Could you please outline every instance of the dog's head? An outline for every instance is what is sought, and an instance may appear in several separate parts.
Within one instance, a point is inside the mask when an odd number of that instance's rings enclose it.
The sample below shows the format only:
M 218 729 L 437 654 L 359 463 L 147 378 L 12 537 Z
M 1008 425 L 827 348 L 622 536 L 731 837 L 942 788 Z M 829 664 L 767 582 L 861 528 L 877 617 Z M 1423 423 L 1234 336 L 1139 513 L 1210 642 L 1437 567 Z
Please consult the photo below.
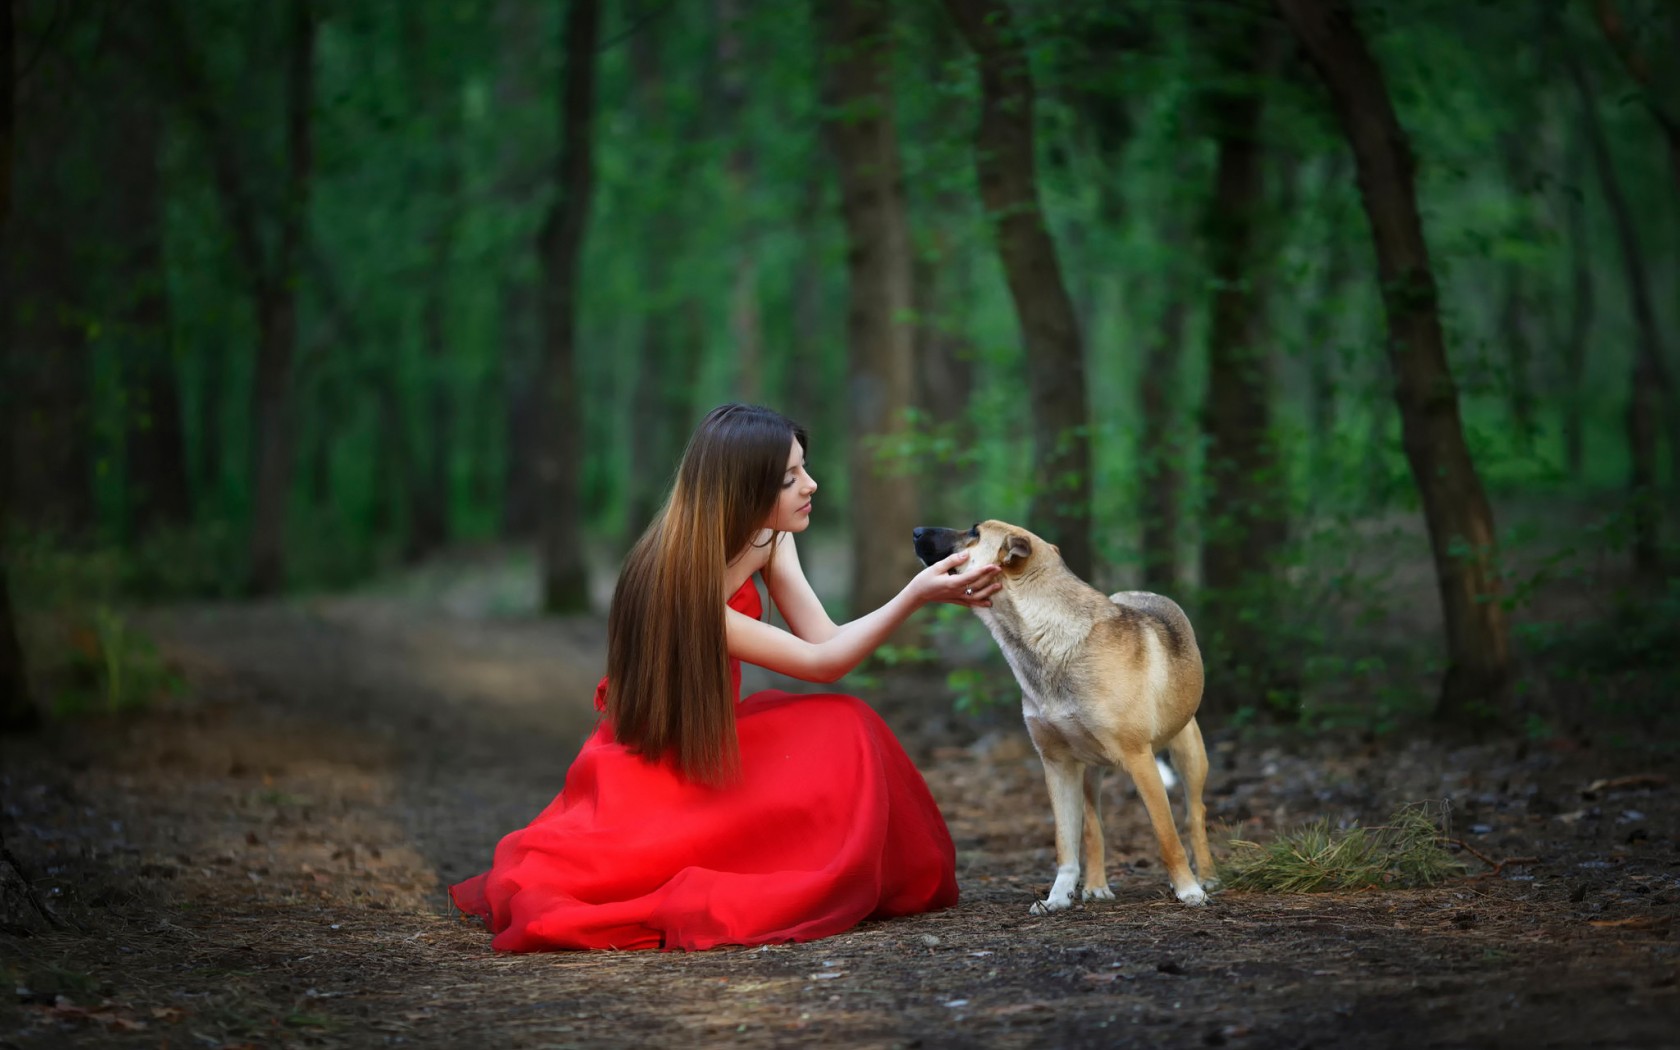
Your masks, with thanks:
M 1059 548 L 1021 527 L 997 520 L 978 522 L 968 530 L 920 526 L 912 531 L 915 554 L 926 565 L 931 565 L 959 551 L 971 551 L 970 560 L 962 568 L 991 563 L 1001 566 L 1005 576 L 1019 576 L 1033 566 L 1052 561 L 1060 563 Z

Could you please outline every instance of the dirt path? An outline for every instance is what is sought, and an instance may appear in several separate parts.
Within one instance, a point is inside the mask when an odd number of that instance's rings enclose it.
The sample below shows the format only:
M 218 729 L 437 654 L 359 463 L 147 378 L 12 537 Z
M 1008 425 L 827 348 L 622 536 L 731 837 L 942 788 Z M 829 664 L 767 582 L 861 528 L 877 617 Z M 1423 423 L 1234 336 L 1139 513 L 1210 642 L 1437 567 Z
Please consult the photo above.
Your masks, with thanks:
M 1536 856 L 1538 863 L 1428 891 L 1296 896 L 1219 894 L 1202 910 L 1171 902 L 1136 801 L 1114 788 L 1109 823 L 1120 900 L 1044 919 L 1026 913 L 1051 873 L 1048 811 L 1035 762 L 1018 729 L 943 739 L 889 707 L 947 816 L 958 844 L 962 904 L 952 912 L 866 926 L 815 944 L 694 954 L 600 953 L 496 957 L 481 929 L 450 914 L 443 887 L 483 867 L 497 838 L 548 802 L 594 717 L 588 701 L 601 664 L 602 624 L 471 619 L 369 598 L 276 606 L 175 609 L 149 619 L 194 686 L 175 708 L 121 721 L 82 723 L 48 739 L 4 745 L 5 839 L 54 911 L 80 928 L 54 931 L 31 915 L 7 915 L 0 954 L 18 992 L 0 998 L 0 1047 L 767 1045 L 922 1046 L 1671 1046 L 1680 1016 L 1680 809 L 1673 786 L 1582 793 L 1593 779 L 1640 771 L 1631 755 L 1563 755 L 1505 745 L 1441 755 L 1425 747 L 1293 755 L 1227 745 L 1218 752 L 1210 805 L 1216 820 L 1256 835 L 1309 816 L 1380 818 L 1402 800 L 1453 796 L 1461 829 L 1490 857 Z

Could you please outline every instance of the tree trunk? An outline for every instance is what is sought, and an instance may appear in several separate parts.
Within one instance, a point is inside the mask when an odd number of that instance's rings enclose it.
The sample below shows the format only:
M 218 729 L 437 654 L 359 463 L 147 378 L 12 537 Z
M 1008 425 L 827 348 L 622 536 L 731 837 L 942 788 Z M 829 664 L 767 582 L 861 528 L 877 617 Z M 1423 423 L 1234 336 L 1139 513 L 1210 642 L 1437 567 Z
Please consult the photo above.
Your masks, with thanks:
M 884 0 L 815 0 L 827 106 L 826 130 L 836 162 L 848 246 L 848 381 L 850 510 L 853 556 L 849 607 L 855 615 L 877 607 L 894 597 L 918 568 L 908 536 L 919 523 L 916 488 L 909 472 L 884 466 L 879 457 L 902 437 L 914 387 L 913 265 L 899 151 L 892 119 L 890 21 Z
M 731 141 L 724 171 L 738 215 L 746 216 L 736 224 L 737 233 L 732 244 L 734 255 L 729 298 L 729 326 L 736 359 L 736 397 L 751 404 L 765 398 L 764 377 L 763 329 L 759 293 L 759 238 L 752 208 L 756 163 L 743 128 L 750 68 L 744 57 L 740 28 L 741 16 L 738 0 L 715 0 L 715 13 L 718 25 L 717 54 L 720 129 L 725 141 Z
M 544 609 L 552 613 L 585 612 L 589 607 L 587 560 L 583 546 L 580 470 L 582 436 L 575 356 L 576 307 L 581 253 L 588 218 L 593 180 L 592 136 L 600 0 L 571 0 L 564 20 L 563 51 L 565 57 L 560 114 L 560 147 L 554 172 L 556 194 L 541 235 L 544 346 L 539 378 L 541 429 L 536 466 L 540 498 Z
M 286 128 L 288 168 L 273 269 L 264 271 L 258 289 L 259 346 L 253 388 L 252 418 L 255 423 L 253 518 L 250 547 L 250 590 L 257 595 L 277 594 L 286 583 L 286 522 L 291 484 L 294 434 L 292 429 L 293 363 L 297 342 L 299 261 L 306 236 L 313 161 L 312 120 L 317 26 L 310 0 L 293 0 L 288 10 L 288 61 L 286 79 Z
M 447 330 L 454 252 L 464 214 L 459 84 L 449 74 L 424 61 L 432 44 L 426 37 L 423 8 L 412 3 L 403 9 L 403 38 L 409 64 L 408 96 L 427 118 L 440 151 L 442 169 L 433 185 L 424 188 L 439 197 L 438 221 L 427 237 L 429 252 L 425 271 L 421 328 L 422 352 L 418 399 L 425 424 L 416 458 L 418 470 L 406 480 L 409 505 L 403 560 L 414 564 L 440 548 L 449 540 L 450 460 L 458 441 L 450 372 L 449 340 Z
M 132 526 L 142 536 L 159 529 L 184 526 L 192 517 L 180 388 L 173 358 L 163 242 L 163 195 L 159 167 L 160 113 L 148 99 L 131 99 L 123 105 L 111 170 L 124 173 L 112 184 L 117 221 L 124 239 L 123 284 L 130 301 L 126 309 L 125 389 L 130 399 L 126 454 L 126 468 Z
M 668 492 L 689 426 L 697 416 L 691 398 L 702 349 L 692 338 L 673 278 L 676 251 L 669 249 L 647 253 L 645 274 L 646 304 L 641 335 L 640 362 L 632 394 L 627 515 L 623 546 L 627 547 L 653 519 Z M 644 140 L 691 144 L 699 128 L 692 124 L 680 130 L 672 125 L 662 53 L 662 20 L 655 19 L 630 37 L 630 63 L 635 83 L 634 101 Z M 665 237 L 681 226 L 680 210 L 670 193 L 655 194 L 645 230 Z M 675 177 L 668 159 L 648 175 L 655 183 Z
M 1659 391 L 1664 405 L 1671 455 L 1680 458 L 1680 405 L 1676 405 L 1667 371 L 1661 337 L 1635 220 L 1618 178 L 1597 111 L 1597 101 L 1580 60 L 1572 54 L 1566 58 L 1570 75 L 1581 98 L 1587 143 L 1615 227 L 1638 336 L 1632 366 L 1626 425 L 1630 448 L 1630 502 L 1633 512 L 1633 558 L 1636 569 L 1646 572 L 1660 571 L 1656 483 L 1657 443 L 1655 396 Z
M 1584 399 L 1585 367 L 1595 303 L 1585 203 L 1578 192 L 1565 192 L 1562 196 L 1572 277 L 1568 329 L 1563 350 L 1564 365 L 1563 430 L 1566 461 L 1571 477 L 1580 479 L 1584 466 Z M 1573 191 L 1583 184 L 1585 172 L 1581 170 L 1582 149 L 1571 149 L 1567 186 Z
M 1142 588 L 1167 595 L 1176 594 L 1181 584 L 1180 548 L 1182 525 L 1180 507 L 1183 488 L 1182 444 L 1179 389 L 1189 306 L 1183 287 L 1175 281 L 1165 291 L 1167 300 L 1159 332 L 1149 340 L 1138 392 L 1142 418 L 1140 477 Z
M 12 331 L 9 323 L 11 271 L 10 231 L 15 133 L 15 101 L 16 63 L 14 5 L 8 0 L 0 3 L 0 247 L 5 248 L 0 260 L 0 322 L 0 734 L 34 729 L 40 717 L 29 695 L 28 680 L 11 601 L 6 541 L 10 534 L 13 399 L 15 395 Z
M 1508 629 L 1498 571 L 1497 541 L 1491 509 L 1464 441 L 1455 386 L 1447 363 L 1434 279 L 1417 204 L 1410 142 L 1395 114 L 1382 71 L 1367 48 L 1346 0 L 1277 0 L 1280 10 L 1323 80 L 1355 158 L 1362 199 L 1372 232 L 1389 331 L 1388 352 L 1393 370 L 1405 452 L 1424 507 L 1445 619 L 1448 664 L 1436 710 L 1437 720 L 1476 724 L 1496 717 L 1511 699 L 1512 673 Z
M 1034 93 L 1024 45 L 1003 0 L 945 0 L 944 6 L 978 58 L 981 93 L 981 117 L 976 137 L 977 170 L 983 202 L 993 221 L 999 253 L 1019 319 L 1028 366 L 1036 472 L 1042 480 L 1027 514 L 1035 529 L 1060 545 L 1065 563 L 1081 578 L 1092 578 L 1090 429 L 1085 394 L 1085 367 L 1077 323 L 1035 187 Z
M 28 91 L 13 96 L 19 124 L 13 143 L 15 196 L 30 203 L 9 220 L 7 271 L 11 310 L 8 337 L 14 341 L 12 381 L 15 385 L 17 410 L 0 420 L 13 431 L 12 513 L 17 524 L 74 541 L 84 540 L 94 531 L 93 464 L 90 349 L 86 323 L 93 282 L 87 268 L 76 264 L 75 244 L 106 233 L 92 216 L 95 199 L 84 192 L 85 166 L 93 161 L 81 145 L 97 133 L 76 110 L 73 79 L 64 62 L 49 58 L 19 73 Z
M 1264 253 L 1265 158 L 1261 143 L 1264 104 L 1255 85 L 1273 66 L 1278 49 L 1272 41 L 1244 39 L 1237 47 L 1222 32 L 1212 38 L 1222 76 L 1238 82 L 1208 90 L 1207 109 L 1217 140 L 1215 181 L 1204 228 L 1213 287 L 1208 338 L 1208 376 L 1203 408 L 1207 512 L 1201 550 L 1202 596 L 1198 633 L 1206 638 L 1213 692 L 1233 703 L 1247 702 L 1271 714 L 1284 702 L 1293 705 L 1298 683 L 1272 654 L 1289 649 L 1275 634 L 1276 566 L 1287 532 L 1286 507 L 1271 427 L 1272 363 L 1265 327 L 1261 266 Z

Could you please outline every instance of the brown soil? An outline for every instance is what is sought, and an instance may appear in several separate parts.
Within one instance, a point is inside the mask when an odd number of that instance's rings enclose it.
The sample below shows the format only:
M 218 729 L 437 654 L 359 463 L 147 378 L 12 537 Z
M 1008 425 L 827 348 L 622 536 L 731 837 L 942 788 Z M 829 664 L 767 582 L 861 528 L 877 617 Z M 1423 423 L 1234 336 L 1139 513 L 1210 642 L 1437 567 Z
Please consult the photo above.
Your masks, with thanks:
M 1032 752 L 1016 724 L 958 724 L 908 700 L 917 687 L 905 679 L 883 686 L 884 709 L 925 772 L 958 842 L 962 903 L 948 912 L 873 924 L 818 943 L 695 953 L 577 953 L 498 957 L 481 928 L 450 913 L 443 887 L 485 865 L 497 838 L 546 804 L 594 717 L 588 699 L 602 660 L 600 621 L 489 621 L 405 611 L 402 602 L 365 600 L 167 610 L 147 621 L 193 685 L 183 699 L 139 716 L 64 725 L 46 737 L 4 744 L 5 842 L 43 901 L 69 928 L 53 928 L 27 904 L 11 872 L 0 958 L 17 989 L 0 997 L 0 1047 L 767 1045 L 924 1046 L 1674 1046 L 1680 1015 L 1680 786 L 1658 777 L 1593 789 L 1598 779 L 1662 772 L 1656 751 L 1500 743 L 1451 750 L 1422 743 L 1321 740 L 1271 748 L 1215 731 L 1210 805 L 1218 844 L 1233 831 L 1252 838 L 1308 818 L 1379 820 L 1403 801 L 1452 798 L 1456 834 L 1489 860 L 1532 859 L 1434 889 L 1297 896 L 1223 893 L 1195 910 L 1172 901 L 1131 788 L 1111 785 L 1108 821 L 1119 899 L 1044 918 L 1027 914 L 1053 868 L 1048 806 Z

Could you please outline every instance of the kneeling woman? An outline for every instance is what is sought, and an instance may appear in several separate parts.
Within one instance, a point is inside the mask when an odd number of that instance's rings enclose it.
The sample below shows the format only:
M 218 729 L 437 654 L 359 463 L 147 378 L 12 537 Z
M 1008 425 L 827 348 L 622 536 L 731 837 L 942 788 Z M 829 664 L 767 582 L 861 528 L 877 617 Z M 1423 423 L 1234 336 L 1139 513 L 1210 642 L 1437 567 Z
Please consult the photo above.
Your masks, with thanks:
M 805 468 L 806 432 L 768 408 L 728 404 L 711 412 L 691 438 L 668 502 L 627 557 L 610 609 L 607 674 L 595 696 L 605 718 L 569 768 L 561 794 L 529 825 L 502 838 L 489 871 L 451 888 L 457 907 L 485 918 L 497 949 L 511 951 L 598 948 L 702 948 L 818 939 L 849 929 L 860 921 L 950 907 L 957 900 L 952 839 L 923 780 L 883 721 L 859 699 L 837 693 L 802 695 L 770 690 L 739 700 L 740 660 L 808 681 L 831 682 L 858 665 L 919 607 L 934 602 L 981 606 L 995 590 L 993 565 L 959 570 L 962 553 L 920 572 L 886 605 L 842 626 L 831 622 L 803 573 L 793 535 L 808 528 L 816 484 Z M 760 575 L 791 633 L 764 622 L 755 576 Z

